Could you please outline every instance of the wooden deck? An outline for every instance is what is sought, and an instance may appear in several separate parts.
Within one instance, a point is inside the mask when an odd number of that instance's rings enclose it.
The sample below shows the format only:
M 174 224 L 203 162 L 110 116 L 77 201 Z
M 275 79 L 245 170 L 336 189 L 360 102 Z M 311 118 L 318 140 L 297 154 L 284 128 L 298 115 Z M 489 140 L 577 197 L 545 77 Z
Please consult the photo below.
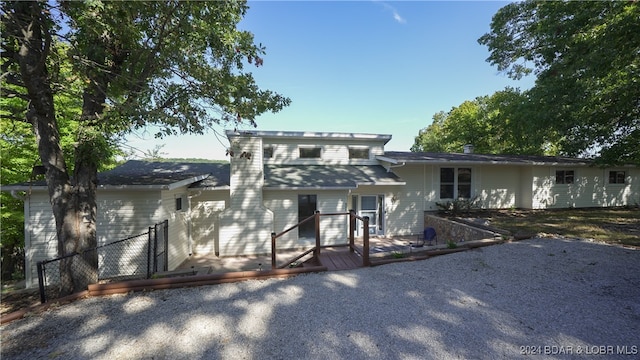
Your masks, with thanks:
M 363 266 L 362 258 L 356 252 L 350 252 L 348 247 L 338 247 L 334 248 L 325 248 L 321 249 L 320 258 L 320 265 L 326 266 L 328 271 L 348 270 L 358 268 Z

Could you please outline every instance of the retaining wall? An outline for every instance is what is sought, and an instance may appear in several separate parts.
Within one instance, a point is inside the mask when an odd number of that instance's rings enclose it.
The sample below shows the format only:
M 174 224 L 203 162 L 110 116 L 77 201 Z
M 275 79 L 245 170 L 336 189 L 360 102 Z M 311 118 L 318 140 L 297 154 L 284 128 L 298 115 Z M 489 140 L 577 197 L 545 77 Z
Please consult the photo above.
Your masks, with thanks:
M 478 228 L 468 225 L 437 216 L 427 212 L 424 216 L 424 226 L 435 228 L 439 245 L 448 241 L 456 242 L 477 240 L 484 239 L 494 239 L 495 237 L 500 235 L 494 232 Z

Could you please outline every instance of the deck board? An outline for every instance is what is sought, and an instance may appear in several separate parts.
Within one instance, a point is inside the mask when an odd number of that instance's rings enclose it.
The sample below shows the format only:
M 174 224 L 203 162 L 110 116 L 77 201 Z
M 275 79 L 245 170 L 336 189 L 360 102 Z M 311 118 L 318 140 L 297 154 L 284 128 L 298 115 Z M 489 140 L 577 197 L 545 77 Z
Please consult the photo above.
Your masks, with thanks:
M 350 252 L 348 248 L 336 249 L 322 249 L 320 256 L 320 263 L 330 271 L 348 270 L 362 267 L 362 258 L 358 255 L 356 253 Z

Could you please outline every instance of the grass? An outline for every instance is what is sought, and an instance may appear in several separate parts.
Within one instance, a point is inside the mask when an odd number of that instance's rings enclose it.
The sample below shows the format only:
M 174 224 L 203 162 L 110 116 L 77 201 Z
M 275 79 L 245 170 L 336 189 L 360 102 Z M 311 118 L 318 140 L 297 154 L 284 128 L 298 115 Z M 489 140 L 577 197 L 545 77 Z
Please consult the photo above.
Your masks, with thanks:
M 609 209 L 590 208 L 584 209 L 540 210 L 507 210 L 492 212 L 486 216 L 490 219 L 492 227 L 508 230 L 513 234 L 521 233 L 534 235 L 539 233 L 558 234 L 566 237 L 589 238 L 608 243 L 629 245 L 640 247 L 640 209 L 636 208 L 622 209 Z

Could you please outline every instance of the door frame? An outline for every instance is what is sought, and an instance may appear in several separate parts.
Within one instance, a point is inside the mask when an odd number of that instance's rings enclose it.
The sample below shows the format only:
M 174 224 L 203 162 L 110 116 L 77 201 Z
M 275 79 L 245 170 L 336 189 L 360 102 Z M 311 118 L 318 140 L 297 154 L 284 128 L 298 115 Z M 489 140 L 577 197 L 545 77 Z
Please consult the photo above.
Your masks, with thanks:
M 386 219 L 385 194 L 352 194 L 351 196 L 352 206 L 359 216 L 369 216 L 370 220 L 369 226 L 370 235 L 377 236 L 384 236 L 386 229 Z M 362 209 L 363 197 L 368 198 L 375 197 L 375 202 L 376 204 L 375 209 Z M 362 235 L 362 224 L 355 229 L 358 236 Z

